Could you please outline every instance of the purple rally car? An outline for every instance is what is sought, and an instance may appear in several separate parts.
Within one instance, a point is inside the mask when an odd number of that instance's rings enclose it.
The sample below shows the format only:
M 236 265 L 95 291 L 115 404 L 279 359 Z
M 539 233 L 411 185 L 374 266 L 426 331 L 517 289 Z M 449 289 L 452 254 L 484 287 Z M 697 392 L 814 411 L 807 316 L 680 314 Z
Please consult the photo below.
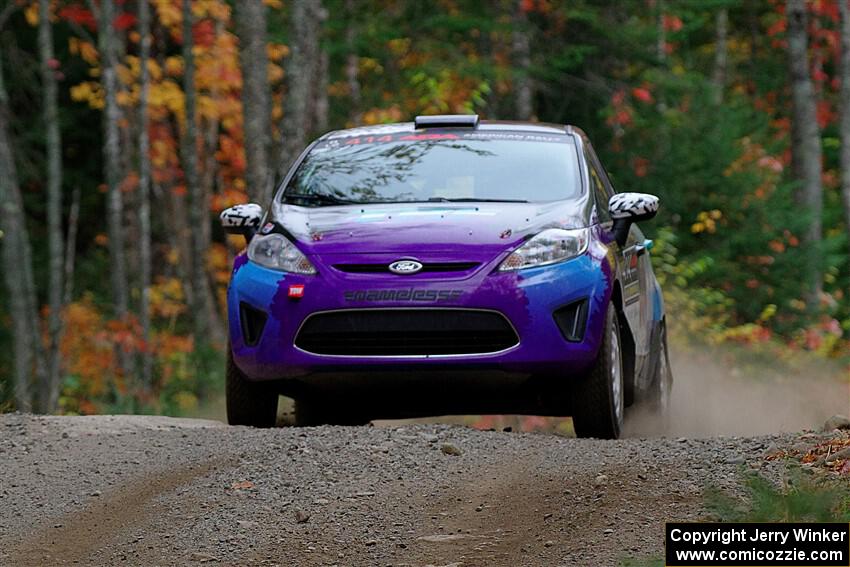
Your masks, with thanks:
M 228 296 L 230 344 L 227 371 L 227 409 L 229 423 L 269 427 L 275 423 L 278 393 L 294 398 L 296 424 L 361 424 L 373 419 L 447 414 L 502 413 L 571 416 L 578 436 L 615 438 L 621 433 L 626 407 L 635 402 L 651 404 L 663 414 L 672 382 L 667 355 L 664 303 L 648 256 L 651 245 L 634 222 L 654 217 L 659 200 L 650 194 L 616 193 L 584 133 L 575 127 L 527 123 L 479 121 L 477 116 L 419 116 L 415 122 L 332 131 L 312 143 L 295 162 L 267 209 L 251 203 L 224 210 L 220 218 L 227 232 L 245 235 L 248 249 L 236 258 Z

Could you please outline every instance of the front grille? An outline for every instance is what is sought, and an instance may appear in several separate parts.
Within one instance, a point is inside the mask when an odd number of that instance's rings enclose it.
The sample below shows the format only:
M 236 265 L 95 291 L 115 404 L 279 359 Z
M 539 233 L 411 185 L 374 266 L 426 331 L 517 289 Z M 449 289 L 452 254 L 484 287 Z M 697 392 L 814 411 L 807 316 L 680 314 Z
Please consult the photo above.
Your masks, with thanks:
M 478 262 L 433 262 L 431 263 L 423 263 L 422 269 L 416 273 L 453 272 L 462 272 L 470 270 L 480 265 Z M 389 269 L 389 264 L 385 263 L 351 263 L 349 264 L 334 264 L 334 268 L 341 271 L 349 273 L 392 273 Z
M 497 312 L 460 309 L 359 309 L 319 313 L 308 318 L 296 336 L 295 345 L 302 350 L 316 354 L 350 356 L 414 356 L 480 354 L 498 352 L 518 344 L 519 339 L 513 328 L 504 316 Z

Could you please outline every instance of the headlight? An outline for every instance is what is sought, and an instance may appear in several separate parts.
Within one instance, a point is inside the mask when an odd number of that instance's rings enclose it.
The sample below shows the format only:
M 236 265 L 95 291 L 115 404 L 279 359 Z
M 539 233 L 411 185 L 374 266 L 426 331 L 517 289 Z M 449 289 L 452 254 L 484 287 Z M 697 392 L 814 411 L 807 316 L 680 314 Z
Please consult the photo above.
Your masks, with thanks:
M 589 228 L 581 229 L 548 229 L 539 233 L 509 255 L 501 264 L 499 268 L 500 271 L 509 271 L 552 264 L 576 257 L 587 250 L 589 238 Z
M 282 271 L 301 274 L 315 274 L 316 270 L 310 262 L 290 240 L 279 234 L 271 234 L 267 235 L 258 235 L 253 237 L 248 248 L 248 258 L 264 267 Z

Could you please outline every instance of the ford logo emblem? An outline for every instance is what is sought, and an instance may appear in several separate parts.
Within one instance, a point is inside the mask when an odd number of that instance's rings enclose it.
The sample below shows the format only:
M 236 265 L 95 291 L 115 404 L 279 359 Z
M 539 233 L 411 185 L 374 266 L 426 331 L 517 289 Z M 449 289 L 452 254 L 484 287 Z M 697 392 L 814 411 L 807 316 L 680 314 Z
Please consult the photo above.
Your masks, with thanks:
M 423 266 L 420 262 L 413 260 L 399 260 L 389 264 L 389 269 L 392 273 L 404 275 L 414 274 L 422 270 Z

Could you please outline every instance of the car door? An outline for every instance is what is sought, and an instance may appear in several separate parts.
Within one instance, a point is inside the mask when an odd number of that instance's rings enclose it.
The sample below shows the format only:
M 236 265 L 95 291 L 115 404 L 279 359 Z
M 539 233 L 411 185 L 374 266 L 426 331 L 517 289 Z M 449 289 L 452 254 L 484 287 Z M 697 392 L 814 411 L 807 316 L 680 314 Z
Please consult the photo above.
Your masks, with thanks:
M 648 280 L 648 257 L 643 233 L 636 224 L 632 224 L 625 246 L 621 247 L 612 241 L 611 245 L 617 247 L 619 275 L 623 296 L 624 312 L 635 341 L 636 353 L 640 358 L 647 354 L 649 345 L 649 329 L 651 314 L 648 307 L 648 290 L 646 284 Z M 611 223 L 607 208 L 609 199 L 615 193 L 607 174 L 595 154 L 590 144 L 586 145 L 590 182 L 595 195 L 599 220 L 604 230 L 611 230 Z

